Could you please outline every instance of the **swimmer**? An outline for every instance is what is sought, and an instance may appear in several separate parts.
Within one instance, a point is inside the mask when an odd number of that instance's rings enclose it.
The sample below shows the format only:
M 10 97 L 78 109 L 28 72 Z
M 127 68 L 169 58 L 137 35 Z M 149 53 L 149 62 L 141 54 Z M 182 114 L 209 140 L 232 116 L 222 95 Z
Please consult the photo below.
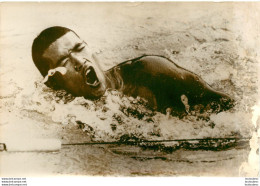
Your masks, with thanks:
M 123 62 L 116 66 L 106 71 L 102 71 L 97 60 L 93 56 L 89 47 L 75 32 L 67 28 L 55 26 L 46 29 L 39 34 L 35 39 L 32 46 L 32 57 L 35 64 L 44 78 L 48 77 L 45 84 L 54 89 L 63 89 L 75 96 L 83 96 L 87 99 L 93 100 L 102 97 L 107 89 L 115 89 L 129 96 L 137 97 L 138 96 L 146 99 L 151 107 L 165 114 L 169 107 L 175 113 L 189 113 L 199 107 L 207 110 L 211 110 L 218 112 L 229 109 L 233 106 L 233 100 L 227 95 L 213 89 L 197 75 L 177 65 L 172 61 L 166 57 L 153 55 L 147 56 L 146 55 L 130 60 Z M 59 67 L 64 67 L 63 73 L 59 70 L 52 71 Z

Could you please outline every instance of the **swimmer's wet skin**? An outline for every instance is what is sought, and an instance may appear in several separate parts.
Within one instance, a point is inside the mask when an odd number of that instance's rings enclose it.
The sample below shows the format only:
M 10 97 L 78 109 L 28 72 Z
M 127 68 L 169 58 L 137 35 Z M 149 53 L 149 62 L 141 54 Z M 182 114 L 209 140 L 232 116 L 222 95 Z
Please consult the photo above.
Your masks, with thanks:
M 170 60 L 162 56 L 142 56 L 122 63 L 114 67 L 107 71 L 103 72 L 93 56 L 88 45 L 75 34 L 72 30 L 62 27 L 52 27 L 43 31 L 34 41 L 32 49 L 32 55 L 35 64 L 43 76 L 48 76 L 50 80 L 47 85 L 56 88 L 50 83 L 54 83 L 58 88 L 63 89 L 75 96 L 83 96 L 88 99 L 98 99 L 103 96 L 107 89 L 115 89 L 122 92 L 127 95 L 135 97 L 139 96 L 145 98 L 151 107 L 165 113 L 168 107 L 177 115 L 183 113 L 188 113 L 199 108 L 201 110 L 211 110 L 218 112 L 229 109 L 233 106 L 233 99 L 223 93 L 214 90 L 205 82 L 195 74 L 178 66 Z M 66 73 L 55 73 L 52 77 L 48 75 L 49 70 L 58 68 L 60 67 L 66 68 Z
M 121 90 L 124 94 L 135 97 L 139 96 L 147 99 L 151 106 L 162 112 L 166 112 L 167 108 L 172 108 L 173 111 L 178 112 L 188 112 L 195 109 L 199 106 L 207 110 L 211 109 L 216 112 L 226 110 L 232 107 L 234 101 L 226 94 L 213 90 L 208 84 L 195 74 L 178 66 L 173 62 L 162 56 L 144 56 L 124 62 L 106 72 L 107 75 L 113 84 L 112 87 Z

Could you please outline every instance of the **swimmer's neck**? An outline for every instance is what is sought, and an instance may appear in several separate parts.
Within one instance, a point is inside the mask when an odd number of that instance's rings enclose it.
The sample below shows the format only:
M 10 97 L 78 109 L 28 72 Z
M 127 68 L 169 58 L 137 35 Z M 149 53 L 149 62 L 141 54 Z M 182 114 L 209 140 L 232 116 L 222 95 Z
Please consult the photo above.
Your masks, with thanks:
M 124 84 L 121 73 L 120 68 L 117 66 L 114 67 L 104 72 L 105 74 L 107 86 L 107 89 L 115 89 L 121 91 L 123 91 Z
M 121 66 L 116 66 L 107 71 L 105 71 L 105 74 L 107 82 L 107 89 L 110 89 L 117 90 L 128 96 L 136 97 L 138 96 L 143 98 L 147 100 L 149 105 L 153 108 L 156 109 L 157 109 L 157 103 L 155 95 L 153 93 L 148 87 L 144 86 L 139 86 L 132 84 L 127 81 L 124 81 L 120 67 Z

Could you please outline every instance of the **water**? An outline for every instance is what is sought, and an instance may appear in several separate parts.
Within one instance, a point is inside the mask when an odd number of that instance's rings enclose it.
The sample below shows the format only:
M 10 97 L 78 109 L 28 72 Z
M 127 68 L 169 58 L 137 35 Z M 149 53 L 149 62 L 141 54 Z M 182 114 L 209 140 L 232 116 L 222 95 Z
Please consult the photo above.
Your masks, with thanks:
M 59 152 L 51 153 L 36 152 L 18 153 L 2 153 L 1 157 L 3 161 L 1 165 L 1 171 L 4 171 L 5 175 L 20 176 L 64 175 L 93 175 L 128 176 L 150 176 L 154 175 L 173 176 L 187 175 L 198 176 L 223 176 L 228 171 L 229 176 L 239 176 L 239 168 L 242 163 L 247 160 L 249 149 L 244 147 L 242 148 L 233 148 L 228 150 L 216 151 L 207 151 L 199 150 L 193 151 L 180 149 L 171 153 L 162 152 L 150 150 L 144 150 L 137 146 L 117 145 L 90 145 L 88 146 L 67 146 L 62 148 Z
M 123 139 L 138 140 L 161 140 L 207 138 L 250 138 L 254 129 L 251 121 L 252 117 L 252 107 L 256 105 L 258 93 L 258 84 L 259 38 L 256 31 L 259 26 L 255 20 L 258 15 L 257 6 L 247 4 L 247 10 L 242 4 L 229 4 L 210 5 L 164 4 L 159 10 L 155 4 L 144 4 L 136 6 L 129 4 L 121 4 L 113 5 L 100 4 L 98 8 L 92 4 L 64 6 L 62 10 L 53 5 L 36 6 L 38 4 L 10 5 L 6 4 L 2 12 L 1 29 L 1 59 L 0 80 L 1 84 L 0 99 L 0 120 L 1 142 L 15 141 L 19 146 L 20 139 L 51 138 L 59 139 L 62 143 L 101 142 L 118 141 Z M 165 55 L 181 66 L 198 74 L 215 89 L 227 93 L 236 99 L 236 107 L 229 111 L 210 115 L 210 120 L 206 121 L 195 116 L 190 116 L 182 118 L 171 117 L 145 108 L 143 100 L 126 97 L 115 91 L 109 92 L 100 100 L 95 102 L 73 97 L 63 91 L 55 92 L 47 88 L 41 83 L 43 79 L 34 66 L 30 54 L 32 41 L 41 30 L 52 25 L 63 25 L 73 29 L 87 41 L 99 59 L 104 70 L 120 62 L 145 54 Z M 15 153 L 1 152 L 1 175 L 11 173 L 30 175 L 69 174 L 88 175 L 185 175 L 204 176 L 208 175 L 239 176 L 239 167 L 247 158 L 249 148 L 248 144 L 242 147 L 236 146 L 220 151 L 206 151 L 198 149 L 194 151 L 182 148 L 171 152 L 158 150 L 144 149 L 139 146 L 119 145 L 68 146 L 55 153 L 31 152 Z M 38 16 L 32 16 L 35 12 Z

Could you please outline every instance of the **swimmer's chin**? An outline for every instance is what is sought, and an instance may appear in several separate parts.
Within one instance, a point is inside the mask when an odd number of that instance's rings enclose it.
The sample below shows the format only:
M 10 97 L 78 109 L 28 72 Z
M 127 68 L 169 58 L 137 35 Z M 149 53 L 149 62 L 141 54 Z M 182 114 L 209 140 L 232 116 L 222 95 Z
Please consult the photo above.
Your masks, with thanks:
M 99 99 L 105 95 L 106 89 L 102 89 L 100 90 L 99 90 L 92 94 L 86 94 L 82 96 L 86 99 L 95 100 Z
M 93 100 L 97 100 L 101 98 L 105 93 L 97 95 L 90 95 L 92 96 L 88 95 L 87 95 L 82 96 L 86 99 Z

